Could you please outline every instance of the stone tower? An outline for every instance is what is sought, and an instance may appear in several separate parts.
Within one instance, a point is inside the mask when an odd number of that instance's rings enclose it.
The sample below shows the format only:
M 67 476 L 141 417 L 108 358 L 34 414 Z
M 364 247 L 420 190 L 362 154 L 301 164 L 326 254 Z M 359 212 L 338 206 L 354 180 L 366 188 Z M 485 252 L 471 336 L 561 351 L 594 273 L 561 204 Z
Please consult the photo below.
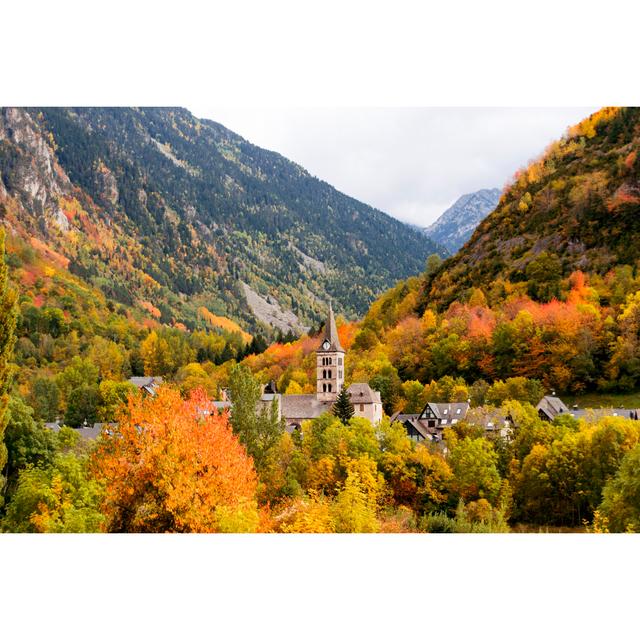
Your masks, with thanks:
M 330 303 L 328 319 L 325 325 L 322 341 L 317 353 L 317 399 L 321 401 L 335 401 L 344 383 L 344 368 L 345 352 L 340 343 L 332 308 Z

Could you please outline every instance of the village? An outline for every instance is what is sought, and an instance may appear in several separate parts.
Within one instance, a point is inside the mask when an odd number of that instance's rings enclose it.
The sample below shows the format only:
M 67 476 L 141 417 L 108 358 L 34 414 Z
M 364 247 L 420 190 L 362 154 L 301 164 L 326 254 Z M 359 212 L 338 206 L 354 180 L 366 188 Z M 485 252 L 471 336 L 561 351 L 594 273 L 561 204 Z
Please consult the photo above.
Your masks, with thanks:
M 347 353 L 340 343 L 334 312 L 330 304 L 319 348 L 316 353 L 316 394 L 284 394 L 279 392 L 274 381 L 263 385 L 257 412 L 264 411 L 275 403 L 278 418 L 288 433 L 301 429 L 302 423 L 331 411 L 344 386 Z M 485 433 L 509 439 L 514 425 L 512 418 L 498 407 L 486 405 L 472 406 L 471 398 L 463 402 L 427 402 L 419 413 L 403 413 L 398 411 L 389 416 L 390 420 L 402 424 L 408 437 L 416 443 L 430 442 L 443 445 L 443 431 L 461 422 L 484 429 Z M 606 416 L 618 416 L 638 421 L 640 409 L 618 407 L 580 408 L 576 404 L 570 408 L 553 392 L 540 399 L 535 410 L 542 420 L 550 422 L 561 415 L 592 422 Z M 372 389 L 367 382 L 353 382 L 345 389 L 356 416 L 365 419 L 378 426 L 384 415 L 380 392 Z M 145 395 L 153 397 L 164 382 L 161 376 L 133 376 L 127 381 Z M 114 422 L 87 424 L 86 420 L 77 430 L 83 439 L 95 440 L 105 427 L 113 426 Z M 233 410 L 233 401 L 228 389 L 221 389 L 221 400 L 212 403 L 220 413 Z M 59 420 L 45 423 L 45 428 L 58 432 L 64 424 Z

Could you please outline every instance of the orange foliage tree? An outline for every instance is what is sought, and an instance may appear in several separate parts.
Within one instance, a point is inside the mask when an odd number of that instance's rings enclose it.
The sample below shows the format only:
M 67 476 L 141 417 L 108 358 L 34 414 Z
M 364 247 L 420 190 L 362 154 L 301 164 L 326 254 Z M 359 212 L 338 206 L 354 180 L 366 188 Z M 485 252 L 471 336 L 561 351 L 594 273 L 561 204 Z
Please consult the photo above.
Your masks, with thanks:
M 257 480 L 252 460 L 233 433 L 226 414 L 219 415 L 203 390 L 195 390 L 185 401 L 178 391 L 163 386 L 153 398 L 131 396 L 120 414 L 118 426 L 102 437 L 92 458 L 92 464 L 98 477 L 105 483 L 105 496 L 102 508 L 107 518 L 107 529 L 116 532 L 238 532 L 253 531 L 257 528 L 259 519 L 255 497 Z

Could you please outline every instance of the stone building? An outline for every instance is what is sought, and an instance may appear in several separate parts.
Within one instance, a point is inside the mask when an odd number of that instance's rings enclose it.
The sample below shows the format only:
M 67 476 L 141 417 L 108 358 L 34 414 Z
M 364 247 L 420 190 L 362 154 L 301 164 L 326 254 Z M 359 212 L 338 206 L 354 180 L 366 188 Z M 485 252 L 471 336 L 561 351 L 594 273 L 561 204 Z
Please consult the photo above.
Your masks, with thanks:
M 314 418 L 330 410 L 345 382 L 345 365 L 346 353 L 340 342 L 333 311 L 331 305 L 320 346 L 316 353 L 316 394 L 285 394 L 277 396 L 280 402 L 280 410 L 290 431 L 300 426 L 302 421 Z M 354 383 L 346 389 L 354 406 L 355 416 L 365 417 L 375 424 L 382 419 L 382 404 L 379 392 L 371 389 L 367 383 Z

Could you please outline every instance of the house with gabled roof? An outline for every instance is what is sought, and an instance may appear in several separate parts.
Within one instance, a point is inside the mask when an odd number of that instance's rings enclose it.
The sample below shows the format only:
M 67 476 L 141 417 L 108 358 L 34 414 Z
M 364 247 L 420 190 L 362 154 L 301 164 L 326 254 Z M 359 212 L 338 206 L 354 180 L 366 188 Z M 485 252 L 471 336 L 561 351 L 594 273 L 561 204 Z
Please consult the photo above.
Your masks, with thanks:
M 488 434 L 493 433 L 508 434 L 511 425 L 509 420 L 499 408 L 477 407 L 471 410 L 469 401 L 445 403 L 427 402 L 420 414 L 404 414 L 399 412 L 393 415 L 391 419 L 400 423 L 404 426 L 408 436 L 416 442 L 428 441 L 441 442 L 445 429 L 463 421 L 483 428 Z
M 163 384 L 163 378 L 159 376 L 134 376 L 128 379 L 128 382 L 151 396 L 155 396 L 159 387 Z
M 551 422 L 558 416 L 567 415 L 577 419 L 582 419 L 588 421 L 594 421 L 606 416 L 621 417 L 637 421 L 640 417 L 640 409 L 627 409 L 623 407 L 617 407 L 585 408 L 581 409 L 576 405 L 570 408 L 558 397 L 553 394 L 544 396 L 540 401 L 536 407 L 539 417 L 544 420 Z
M 428 440 L 440 440 L 444 429 L 466 419 L 469 408 L 469 402 L 459 402 L 447 403 L 427 402 L 419 414 L 404 414 L 399 412 L 393 415 L 391 419 L 403 423 L 409 437 L 417 441 Z

